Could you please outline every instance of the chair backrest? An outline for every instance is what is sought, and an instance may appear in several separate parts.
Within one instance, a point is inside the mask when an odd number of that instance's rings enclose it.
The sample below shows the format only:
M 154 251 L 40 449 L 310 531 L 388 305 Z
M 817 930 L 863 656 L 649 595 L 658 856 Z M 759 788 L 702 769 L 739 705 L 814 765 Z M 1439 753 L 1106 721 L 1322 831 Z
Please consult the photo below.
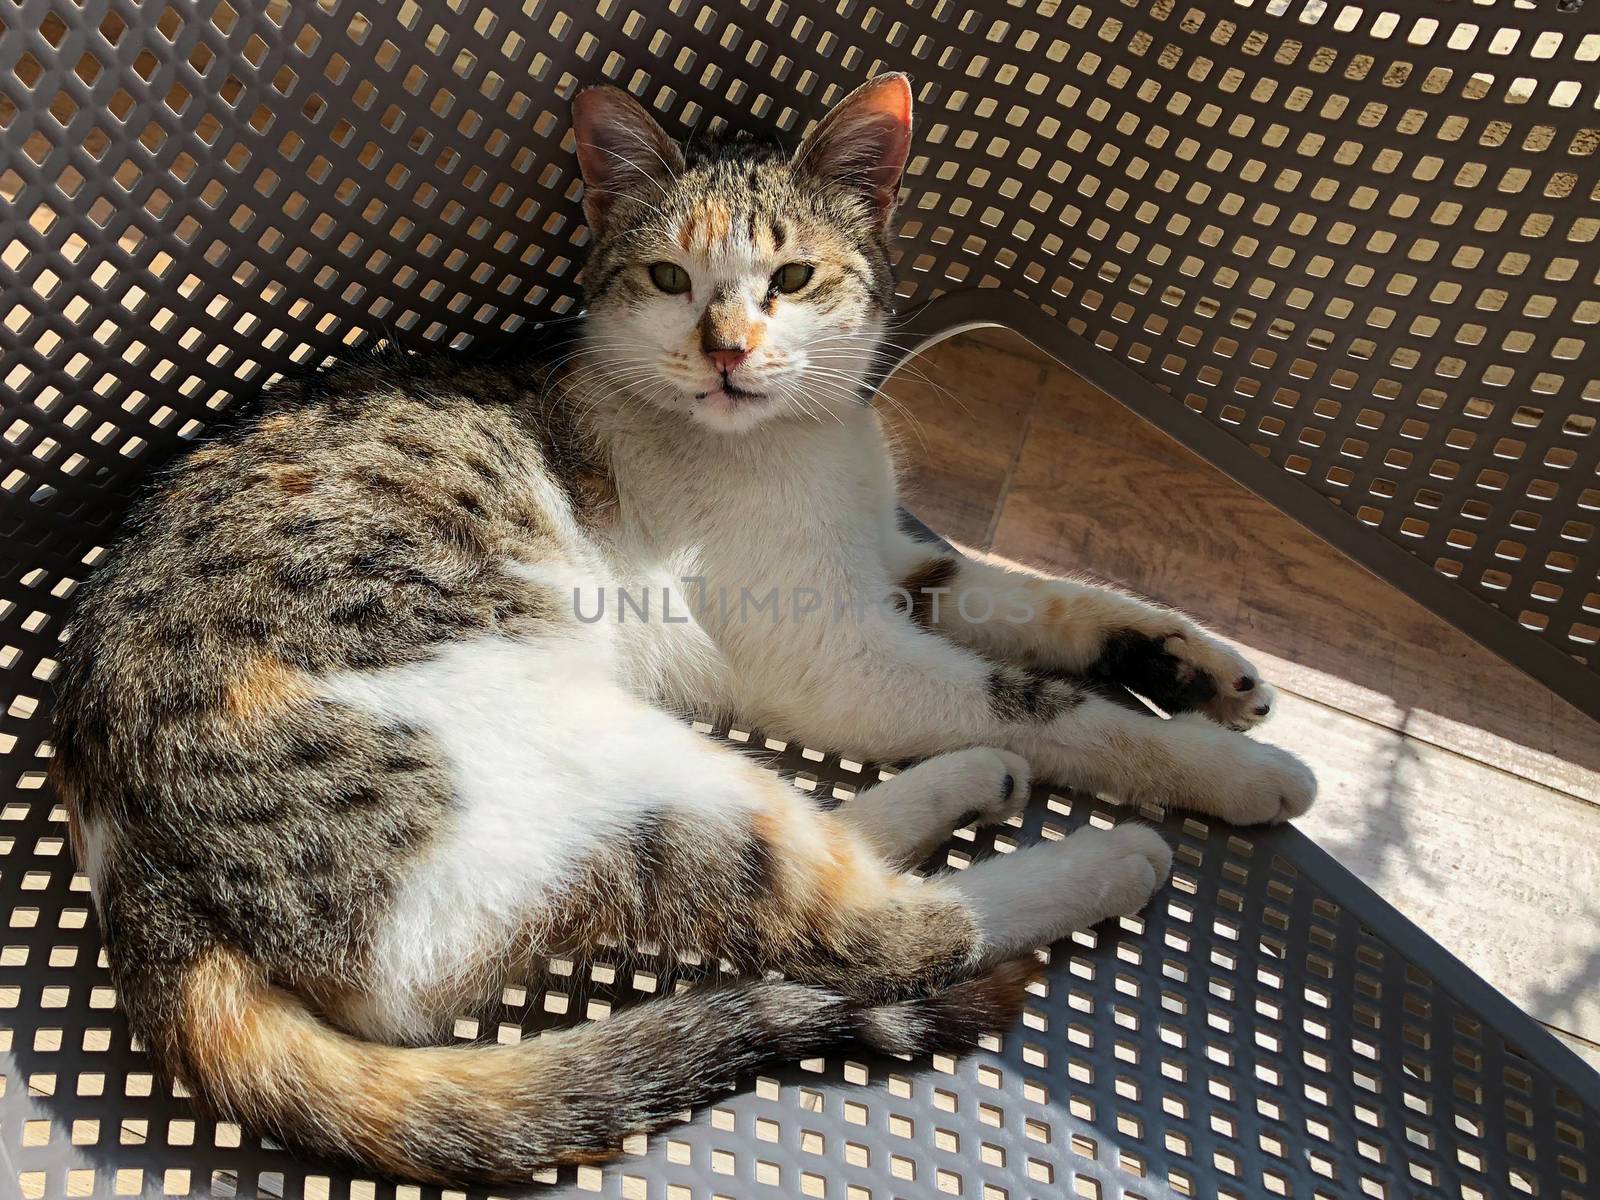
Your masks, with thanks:
M 1455 582 L 1430 602 L 1600 714 L 1600 441 L 1598 32 L 1576 0 L 1388 10 L 1302 0 L 1220 2 L 827 4 L 467 3 L 6 0 L 0 6 L 0 469 L 0 643 L 24 671 L 47 673 L 64 597 L 98 554 L 131 485 L 243 392 L 372 334 L 465 345 L 574 308 L 583 244 L 565 103 L 577 86 L 606 79 L 631 89 L 684 136 L 726 120 L 799 133 L 835 97 L 877 68 L 910 69 L 920 108 L 898 247 L 905 305 L 974 286 L 1021 297 L 1062 335 L 1050 349 L 1093 346 L 1124 365 L 1170 431 L 1208 428 L 1260 456 L 1248 484 L 1276 478 L 1275 499 L 1367 557 L 1404 585 L 1436 572 Z

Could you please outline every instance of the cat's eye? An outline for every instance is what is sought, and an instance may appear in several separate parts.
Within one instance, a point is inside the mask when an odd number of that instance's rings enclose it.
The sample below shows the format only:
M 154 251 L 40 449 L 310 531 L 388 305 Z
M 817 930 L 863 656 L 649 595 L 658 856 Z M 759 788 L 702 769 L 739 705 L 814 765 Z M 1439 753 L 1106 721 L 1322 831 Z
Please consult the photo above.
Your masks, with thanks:
M 809 264 L 799 262 L 786 264 L 778 269 L 771 277 L 770 284 L 773 291 L 786 294 L 797 292 L 806 286 L 813 276 L 814 268 Z
M 650 265 L 649 272 L 652 281 L 659 290 L 668 294 L 682 294 L 690 291 L 691 283 L 688 272 L 678 264 L 664 261 Z

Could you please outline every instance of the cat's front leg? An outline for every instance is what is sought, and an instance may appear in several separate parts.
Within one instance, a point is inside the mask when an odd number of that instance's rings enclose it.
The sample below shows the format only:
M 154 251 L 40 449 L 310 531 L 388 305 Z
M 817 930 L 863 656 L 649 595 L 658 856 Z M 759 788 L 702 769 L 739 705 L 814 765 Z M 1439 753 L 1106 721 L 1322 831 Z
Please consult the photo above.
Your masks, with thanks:
M 1190 713 L 1165 720 L 1107 697 L 1102 690 L 1043 668 L 998 664 L 954 642 L 919 629 L 888 611 L 875 611 L 861 623 L 835 627 L 803 646 L 797 640 L 767 658 L 764 670 L 745 673 L 742 683 L 764 728 L 816 746 L 828 746 L 877 762 L 921 757 L 969 746 L 1002 746 L 1024 756 L 1038 775 L 1134 804 L 1178 805 L 1243 824 L 1284 821 L 1308 810 L 1315 794 L 1315 778 L 1295 756 Z
M 1271 713 L 1276 695 L 1249 661 L 1185 614 L 1101 585 L 1033 574 L 963 556 L 896 534 L 891 563 L 909 619 L 992 658 L 1045 667 L 1128 688 L 1170 713 L 1197 712 L 1232 729 L 1245 730 L 1261 722 Z
M 1097 698 L 1082 701 L 1078 715 L 1040 722 L 1036 730 L 1016 735 L 1009 744 L 1030 760 L 1041 775 L 1135 806 L 1182 806 L 1239 824 L 1277 824 L 1304 814 L 1313 804 L 1317 790 L 1316 778 L 1302 761 L 1279 747 L 1257 741 L 1188 712 L 1166 720 Z

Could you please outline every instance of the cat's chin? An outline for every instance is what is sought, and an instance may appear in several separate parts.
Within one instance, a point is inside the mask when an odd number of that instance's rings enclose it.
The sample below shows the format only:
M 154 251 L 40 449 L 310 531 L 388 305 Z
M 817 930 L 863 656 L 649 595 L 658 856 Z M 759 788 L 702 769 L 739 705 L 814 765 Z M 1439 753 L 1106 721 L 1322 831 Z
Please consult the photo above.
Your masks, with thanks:
M 776 414 L 781 406 L 781 401 L 770 395 L 735 390 L 731 391 L 719 389 L 712 392 L 695 395 L 692 399 L 690 410 L 694 420 L 706 427 L 722 433 L 737 434 L 751 430 Z

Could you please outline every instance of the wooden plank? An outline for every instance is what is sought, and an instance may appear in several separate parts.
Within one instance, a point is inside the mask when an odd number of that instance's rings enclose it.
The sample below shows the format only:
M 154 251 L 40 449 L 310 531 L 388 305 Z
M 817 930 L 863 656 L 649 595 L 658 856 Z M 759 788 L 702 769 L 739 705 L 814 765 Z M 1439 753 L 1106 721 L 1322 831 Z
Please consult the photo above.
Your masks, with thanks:
M 1257 663 L 1266 677 L 1277 686 L 1376 723 L 1416 739 L 1449 750 L 1596 805 L 1600 805 L 1600 772 L 1579 767 L 1571 758 L 1555 751 L 1526 746 L 1514 738 L 1495 735 L 1476 725 L 1420 707 L 1409 706 L 1392 695 L 1358 685 L 1304 663 L 1283 659 L 1233 638 L 1225 638 Z M 1547 695 L 1554 707 L 1565 710 L 1594 729 L 1587 718 Z
M 980 544 L 990 537 L 1009 474 L 1022 445 L 1030 413 L 1047 374 L 1040 364 L 957 340 L 938 346 L 931 355 L 893 378 L 879 409 L 898 443 L 907 472 L 905 501 L 926 523 L 958 541 Z

